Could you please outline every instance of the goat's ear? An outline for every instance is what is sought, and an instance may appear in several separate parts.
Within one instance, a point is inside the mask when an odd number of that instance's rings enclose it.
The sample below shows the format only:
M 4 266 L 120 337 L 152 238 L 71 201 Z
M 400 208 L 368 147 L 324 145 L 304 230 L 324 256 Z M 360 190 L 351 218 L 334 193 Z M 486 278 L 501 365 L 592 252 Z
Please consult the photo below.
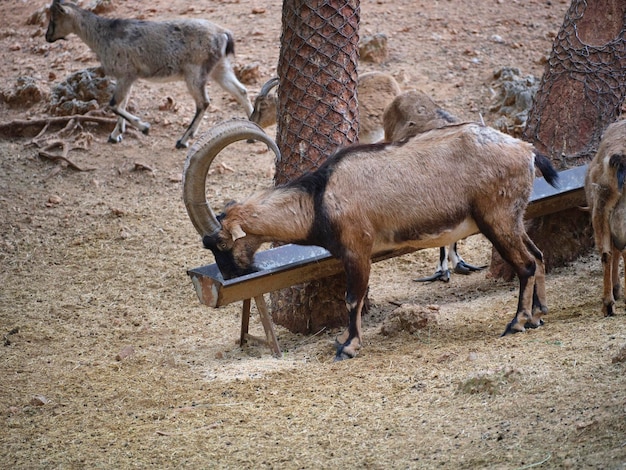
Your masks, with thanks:
M 246 234 L 242 229 L 239 224 L 235 224 L 230 231 L 231 232 L 232 240 L 235 241 L 246 236 Z

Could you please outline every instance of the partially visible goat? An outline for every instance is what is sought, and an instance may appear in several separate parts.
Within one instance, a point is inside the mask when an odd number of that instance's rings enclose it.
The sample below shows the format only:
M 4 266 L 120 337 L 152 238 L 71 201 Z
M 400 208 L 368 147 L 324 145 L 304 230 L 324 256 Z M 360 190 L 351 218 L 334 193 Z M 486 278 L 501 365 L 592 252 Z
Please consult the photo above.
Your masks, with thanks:
M 381 72 L 368 72 L 359 76 L 357 90 L 357 97 L 359 105 L 359 142 L 364 144 L 382 141 L 384 135 L 383 126 L 383 114 L 386 107 L 401 91 L 399 85 L 391 75 Z M 271 90 L 279 84 L 279 80 L 276 76 L 265 83 L 254 101 L 254 109 L 249 119 L 264 128 L 268 127 L 276 123 L 277 105 L 277 95 Z
M 204 246 L 213 252 L 217 265 L 226 280 L 257 270 L 253 263 L 254 254 L 264 242 L 273 241 L 322 246 L 342 262 L 347 278 L 346 305 L 349 312 L 349 326 L 337 339 L 337 360 L 354 357 L 361 345 L 361 312 L 369 281 L 371 258 L 374 253 L 403 247 L 424 248 L 438 247 L 481 231 L 512 266 L 520 279 L 520 292 L 516 314 L 502 334 L 524 331 L 525 327 L 538 327 L 543 323 L 542 316 L 547 313 L 543 256 L 524 230 L 523 218 L 534 181 L 534 164 L 539 168 L 548 182 L 553 184 L 558 176 L 546 157 L 534 154 L 532 145 L 485 126 L 473 123 L 454 125 L 420 134 L 402 143 L 358 145 L 341 149 L 325 161 L 320 168 L 284 185 L 256 192 L 241 203 L 228 203 L 217 218 L 206 200 L 206 175 L 211 159 L 240 132 L 240 140 L 251 138 L 265 142 L 268 136 L 255 124 L 245 121 L 225 123 L 231 126 L 230 133 L 221 128 L 213 130 L 209 138 L 202 137 L 189 152 L 185 166 L 183 187 L 185 204 L 191 220 L 203 239 Z M 445 188 L 451 171 L 465 175 L 452 188 Z
M 384 138 L 385 142 L 396 142 L 404 140 L 429 130 L 446 126 L 452 124 L 459 123 L 459 119 L 437 105 L 431 97 L 419 90 L 409 90 L 396 96 L 385 109 L 383 115 Z
M 398 142 L 435 128 L 439 128 L 460 122 L 458 118 L 437 105 L 431 97 L 419 90 L 410 90 L 396 96 L 386 108 L 383 115 L 384 137 L 385 142 Z M 421 282 L 440 280 L 448 283 L 450 279 L 450 271 L 448 267 L 448 258 L 450 259 L 454 272 L 460 274 L 467 274 L 483 269 L 482 267 L 477 267 L 465 262 L 458 252 L 457 241 L 448 247 L 441 247 L 438 265 L 433 275 L 415 280 Z
M 594 232 L 596 247 L 600 254 L 603 268 L 603 282 L 602 311 L 607 316 L 612 316 L 614 312 L 615 301 L 623 296 L 623 289 L 619 276 L 619 262 L 622 257 L 626 263 L 626 194 L 624 187 L 626 176 L 626 119 L 610 124 L 606 129 L 600 142 L 598 150 L 593 160 L 589 164 L 585 180 L 585 190 L 587 203 L 591 211 L 591 219 Z
M 247 90 L 237 79 L 228 58 L 234 53 L 234 41 L 230 31 L 208 21 L 195 19 L 176 20 L 157 22 L 129 19 L 113 19 L 105 18 L 61 0 L 53 0 L 50 9 L 50 19 L 46 34 L 46 41 L 54 42 L 72 33 L 76 34 L 96 53 L 106 74 L 116 79 L 116 87 L 109 104 L 113 112 L 119 116 L 117 124 L 109 138 L 109 142 L 120 143 L 125 129 L 125 120 L 145 134 L 149 132 L 150 125 L 125 110 L 132 84 L 138 79 L 147 79 L 156 81 L 177 80 L 183 79 L 196 104 L 195 116 L 185 132 L 176 144 L 176 148 L 187 148 L 189 138 L 194 137 L 203 116 L 209 105 L 209 98 L 206 91 L 206 84 L 209 76 L 228 92 L 245 108 L 247 117 L 252 113 L 252 106 L 247 96 Z

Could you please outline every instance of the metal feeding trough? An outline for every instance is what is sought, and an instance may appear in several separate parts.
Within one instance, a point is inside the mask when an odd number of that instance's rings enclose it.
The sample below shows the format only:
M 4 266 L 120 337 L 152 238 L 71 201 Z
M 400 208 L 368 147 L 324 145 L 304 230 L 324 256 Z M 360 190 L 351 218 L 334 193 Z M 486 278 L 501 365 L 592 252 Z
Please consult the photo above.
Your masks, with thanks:
M 289 244 L 259 252 L 255 256 L 255 265 L 260 268 L 257 272 L 229 280 L 224 280 L 216 264 L 208 265 L 188 270 L 200 302 L 210 307 L 220 307 L 238 301 L 243 301 L 242 320 L 240 342 L 242 346 L 249 338 L 265 343 L 272 351 L 275 356 L 280 356 L 281 352 L 263 294 L 291 286 L 341 273 L 343 269 L 339 261 L 322 248 L 315 246 L 304 246 Z M 585 205 L 584 182 L 587 165 L 559 172 L 558 188 L 554 188 L 547 183 L 543 177 L 536 179 L 533 188 L 526 214 L 527 219 L 538 217 Z M 255 300 L 266 335 L 265 339 L 254 337 L 248 333 L 251 299 Z M 406 254 L 417 250 L 408 248 L 375 254 L 371 261 L 375 262 Z

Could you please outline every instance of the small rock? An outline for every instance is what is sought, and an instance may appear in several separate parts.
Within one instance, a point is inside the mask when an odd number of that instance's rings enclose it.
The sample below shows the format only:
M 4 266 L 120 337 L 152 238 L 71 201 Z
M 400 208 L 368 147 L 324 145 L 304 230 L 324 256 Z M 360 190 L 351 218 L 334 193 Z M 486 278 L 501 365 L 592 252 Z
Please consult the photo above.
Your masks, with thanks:
M 43 406 L 49 403 L 49 401 L 45 396 L 41 395 L 37 395 L 33 396 L 30 402 L 31 405 L 36 406 Z
M 125 346 L 116 356 L 115 359 L 118 361 L 122 361 L 135 354 L 135 350 L 132 346 L 128 345 L 129 346 Z
M 48 203 L 51 205 L 56 205 L 61 203 L 62 202 L 62 198 L 60 196 L 56 195 L 50 195 L 48 199 Z
M 626 362 L 626 345 L 624 345 L 618 353 L 617 355 L 612 358 L 612 363 Z

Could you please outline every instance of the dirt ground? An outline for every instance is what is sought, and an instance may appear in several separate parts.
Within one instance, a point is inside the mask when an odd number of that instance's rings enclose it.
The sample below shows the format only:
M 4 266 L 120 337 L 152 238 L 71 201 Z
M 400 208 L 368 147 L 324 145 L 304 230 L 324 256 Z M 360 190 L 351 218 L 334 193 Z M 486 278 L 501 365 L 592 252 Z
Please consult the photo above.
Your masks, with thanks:
M 621 302 L 614 319 L 600 314 L 601 266 L 595 253 L 548 274 L 547 285 L 550 313 L 543 328 L 504 338 L 498 337 L 516 308 L 517 283 L 491 279 L 484 271 L 468 276 L 454 275 L 450 283 L 418 284 L 411 279 L 433 273 L 437 250 L 426 250 L 374 265 L 370 286 L 372 310 L 365 320 L 365 344 L 357 359 L 333 363 L 332 330 L 302 337 L 277 326 L 284 357 L 275 360 L 261 345 L 238 346 L 240 303 L 214 310 L 200 304 L 185 270 L 213 262 L 187 217 L 181 196 L 181 171 L 187 152 L 173 149 L 194 111 L 183 83 L 138 83 L 134 88 L 130 106 L 152 125 L 149 137 L 130 130 L 120 145 L 106 143 L 110 125 L 84 125 L 65 136 L 52 126 L 34 140 L 35 130 L 12 137 L 4 126 L 0 142 L 0 333 L 4 336 L 0 356 L 0 466 L 7 468 L 270 468 L 303 469 L 340 467 L 389 468 L 626 468 L 626 316 Z M 478 0 L 470 2 L 395 0 L 362 1 L 361 37 L 383 32 L 389 39 L 389 58 L 384 64 L 362 63 L 360 71 L 390 71 L 405 89 L 420 88 L 460 118 L 493 120 L 493 70 L 511 66 L 538 78 L 570 2 Z M 46 1 L 3 0 L 0 4 L 0 66 L 0 122 L 46 118 L 50 90 L 74 72 L 98 65 L 93 55 L 76 36 L 50 45 L 44 41 L 45 22 L 36 18 Z M 235 64 L 257 66 L 258 77 L 247 85 L 252 97 L 273 74 L 278 60 L 282 2 L 275 0 L 233 0 L 224 2 L 171 0 L 133 1 L 111 0 L 107 16 L 153 19 L 172 17 L 207 18 L 230 28 L 237 39 Z M 259 144 L 241 143 L 224 151 L 212 168 L 210 198 L 218 204 L 272 183 L 272 155 Z M 422 330 L 383 335 L 385 322 L 398 306 L 433 311 L 434 319 Z M 212 83 L 212 104 L 200 130 L 244 111 Z M 72 165 L 40 156 L 38 146 L 58 138 L 85 147 L 66 154 Z M 479 266 L 490 262 L 490 245 L 479 235 L 461 243 L 464 259 Z M 31 77 L 35 86 L 24 99 L 10 100 L 20 77 Z M 255 313 L 251 330 L 263 334 Z

